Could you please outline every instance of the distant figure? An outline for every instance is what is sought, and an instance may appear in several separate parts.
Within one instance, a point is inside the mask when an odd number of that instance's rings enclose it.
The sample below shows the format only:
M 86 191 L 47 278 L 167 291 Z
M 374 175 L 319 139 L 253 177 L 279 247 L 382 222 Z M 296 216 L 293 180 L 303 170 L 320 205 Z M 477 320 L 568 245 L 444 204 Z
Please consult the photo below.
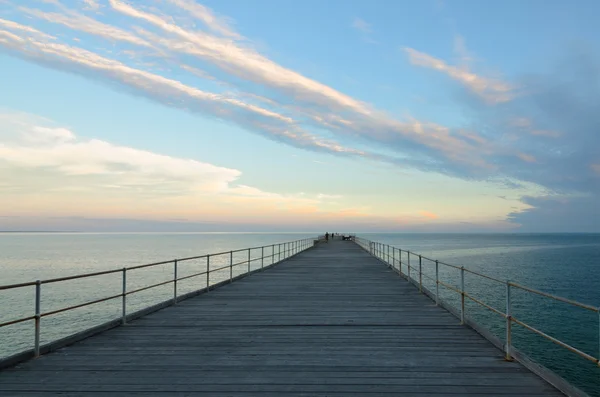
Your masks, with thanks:
M 329 238 L 329 234 L 330 233 L 326 232 L 325 237 L 326 242 L 328 242 Z

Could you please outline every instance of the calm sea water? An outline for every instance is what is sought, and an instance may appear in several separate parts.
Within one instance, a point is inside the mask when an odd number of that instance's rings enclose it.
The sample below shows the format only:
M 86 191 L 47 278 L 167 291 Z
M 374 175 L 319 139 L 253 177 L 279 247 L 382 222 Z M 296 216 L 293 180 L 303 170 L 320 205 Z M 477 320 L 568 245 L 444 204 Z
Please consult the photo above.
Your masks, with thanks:
M 504 280 L 508 280 L 595 306 L 600 306 L 600 234 L 361 234 L 362 237 L 392 245 L 452 264 L 462 266 Z M 153 262 L 254 246 L 259 246 L 311 237 L 315 234 L 233 234 L 229 233 L 217 234 L 105 234 L 34 233 L 30 234 L 0 234 L 0 285 L 131 266 Z M 596 357 L 600 354 L 599 338 L 600 330 L 598 314 L 512 289 L 513 313 L 515 317 Z M 546 366 L 554 370 L 592 395 L 600 396 L 600 371 L 597 366 L 515 325 L 512 344 Z M 42 312 L 121 293 L 121 274 L 115 274 L 42 286 Z M 111 301 L 44 318 L 42 322 L 42 344 L 121 316 L 121 301 L 117 299 Z M 0 323 L 34 313 L 34 287 L 13 291 L 0 291 Z M 465 284 L 467 292 L 490 305 L 504 311 L 505 305 L 505 286 L 467 273 Z M 0 358 L 32 347 L 33 325 L 29 322 L 0 329 Z M 128 288 L 133 289 L 173 278 L 173 269 L 170 264 L 147 269 L 128 272 Z M 128 312 L 171 298 L 173 293 L 172 284 L 131 295 L 128 299 Z M 484 324 L 500 337 L 504 339 L 504 319 L 468 301 L 466 307 L 467 315 Z M 179 263 L 178 271 L 179 277 L 205 270 L 204 259 Z M 206 277 L 196 277 L 179 283 L 180 294 L 204 287 Z M 440 266 L 440 278 L 458 287 L 461 279 L 458 271 Z M 441 289 L 442 298 L 453 304 L 458 304 L 457 294 Z M 229 256 L 211 258 L 211 268 L 229 263 Z M 435 276 L 435 264 L 423 261 L 423 273 L 430 276 Z M 211 283 L 230 277 L 228 270 L 211 276 Z M 247 252 L 234 255 L 234 263 L 246 260 Z M 433 291 L 435 284 L 425 277 L 423 283 Z M 252 259 L 260 255 L 260 249 L 252 252 Z M 245 272 L 246 266 L 239 266 L 236 273 Z M 260 267 L 260 261 L 254 261 L 253 268 Z M 419 262 L 413 257 L 413 266 Z

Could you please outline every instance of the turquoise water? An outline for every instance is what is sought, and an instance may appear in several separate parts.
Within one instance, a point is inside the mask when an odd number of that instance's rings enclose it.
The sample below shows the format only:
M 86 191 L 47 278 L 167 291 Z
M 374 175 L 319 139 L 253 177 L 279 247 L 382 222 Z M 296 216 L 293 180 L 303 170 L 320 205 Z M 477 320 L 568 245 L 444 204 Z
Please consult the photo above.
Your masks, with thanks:
M 365 238 L 381 242 L 493 276 L 503 280 L 508 280 L 595 306 L 600 306 L 600 234 L 479 234 L 360 234 Z M 241 234 L 176 234 L 57 234 L 34 233 L 30 234 L 0 234 L 0 285 L 124 267 L 159 261 L 312 237 L 317 233 Z M 594 356 L 599 354 L 599 320 L 597 314 L 512 289 L 512 298 L 515 317 Z M 592 395 L 600 396 L 600 373 L 597 366 L 515 325 L 512 344 Z M 121 293 L 121 275 L 115 274 L 42 286 L 42 310 L 46 311 Z M 122 302 L 118 299 L 42 319 L 42 342 L 47 342 L 120 316 Z M 33 314 L 34 289 L 29 287 L 18 291 L 0 291 L 0 322 Z M 0 358 L 32 347 L 33 329 L 31 322 L 0 328 Z M 505 307 L 505 286 L 468 274 L 464 282 L 467 292 L 503 312 Z M 137 288 L 172 278 L 173 270 L 171 264 L 128 273 L 128 288 Z M 170 298 L 173 294 L 172 284 L 129 296 L 127 310 L 132 311 Z M 465 312 L 504 339 L 504 319 L 468 301 Z M 203 259 L 178 264 L 179 277 L 206 269 Z M 181 293 L 204 287 L 206 280 L 201 277 L 182 281 L 178 287 Z M 457 270 L 440 267 L 441 278 L 458 287 L 460 278 Z M 442 297 L 455 305 L 459 300 L 455 293 L 441 289 Z M 423 261 L 423 273 L 430 276 L 435 276 L 435 264 Z M 230 263 L 226 255 L 211 259 L 211 267 Z M 228 272 L 212 275 L 211 284 L 229 276 Z M 246 260 L 247 252 L 234 256 L 234 263 Z M 424 284 L 433 290 L 435 285 L 425 277 Z M 252 258 L 260 256 L 260 249 L 251 252 Z M 260 261 L 254 261 L 253 268 L 260 266 Z M 235 271 L 246 271 L 244 265 Z

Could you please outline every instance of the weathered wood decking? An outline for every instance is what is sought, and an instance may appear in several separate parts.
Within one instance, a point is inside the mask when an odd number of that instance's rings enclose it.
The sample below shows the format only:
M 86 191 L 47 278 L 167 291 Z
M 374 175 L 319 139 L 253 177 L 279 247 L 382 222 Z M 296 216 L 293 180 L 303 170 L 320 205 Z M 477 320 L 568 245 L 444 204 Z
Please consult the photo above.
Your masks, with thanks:
M 474 331 L 460 325 L 455 317 L 437 306 L 390 270 L 352 242 L 336 241 L 320 245 L 264 272 L 256 274 L 112 330 L 0 373 L 0 396 L 256 396 L 476 396 L 512 395 L 519 396 L 561 396 L 558 391 L 517 363 L 504 361 L 502 353 Z

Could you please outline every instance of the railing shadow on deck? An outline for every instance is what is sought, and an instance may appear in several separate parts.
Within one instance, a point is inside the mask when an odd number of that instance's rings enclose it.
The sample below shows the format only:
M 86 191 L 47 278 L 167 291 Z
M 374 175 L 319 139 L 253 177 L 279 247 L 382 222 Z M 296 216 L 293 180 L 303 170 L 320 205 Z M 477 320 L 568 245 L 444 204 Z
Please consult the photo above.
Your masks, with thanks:
M 319 241 L 318 237 L 287 242 L 202 255 L 110 270 L 8 285 L 0 285 L 0 292 L 25 288 L 35 288 L 35 311 L 33 315 L 0 323 L 0 328 L 29 321 L 33 322 L 34 332 L 33 348 L 12 355 L 0 360 L 0 370 L 43 355 L 120 325 L 124 325 L 133 320 L 177 303 L 181 301 L 204 293 L 231 282 L 280 263 L 312 247 Z M 41 312 L 42 286 L 44 285 L 117 273 L 121 274 L 122 292 L 98 299 L 45 312 Z M 40 344 L 41 318 L 116 299 L 122 299 L 121 316 L 104 323 L 43 345 Z M 169 284 L 173 284 L 173 298 L 131 313 L 127 312 L 127 296 Z M 128 289 L 127 280 L 128 271 L 151 268 L 159 266 L 171 266 L 174 278 L 131 290 Z M 182 262 L 202 259 L 206 261 L 203 271 L 180 277 L 178 275 L 178 264 Z M 183 294 L 178 294 L 178 282 L 202 276 L 206 277 L 205 287 Z M 211 283 L 211 273 L 226 272 L 229 271 L 221 281 Z M 225 257 L 226 266 L 210 267 L 218 257 Z M 244 260 L 234 263 L 234 254 L 247 254 Z M 234 268 L 244 266 L 244 272 L 234 275 Z M 260 267 L 252 271 L 251 264 L 260 261 Z
M 382 243 L 373 241 L 356 236 L 354 240 L 360 247 L 392 269 L 427 296 L 439 306 L 445 309 L 460 320 L 460 324 L 469 326 L 505 353 L 505 359 L 509 361 L 516 360 L 568 396 L 575 397 L 589 397 L 587 393 L 571 384 L 565 379 L 551 370 L 536 362 L 512 345 L 512 327 L 513 323 L 546 339 L 594 363 L 600 367 L 600 360 L 596 357 L 572 346 L 516 318 L 511 312 L 511 290 L 517 289 L 546 298 L 558 301 L 596 313 L 600 315 L 600 308 L 544 292 L 509 281 L 505 281 L 459 266 L 453 265 L 405 250 Z M 505 286 L 505 295 L 506 301 L 505 312 L 483 302 L 481 298 L 477 298 L 465 291 L 465 272 Z M 505 320 L 505 342 L 486 327 L 466 316 L 465 311 L 465 299 L 467 299 L 501 317 Z M 442 266 L 459 271 L 460 277 L 460 287 L 456 287 L 442 280 L 440 276 L 440 270 Z M 458 294 L 460 298 L 460 304 L 456 307 L 441 298 L 440 291 L 440 286 Z M 426 260 L 435 266 L 435 279 L 422 271 Z M 423 276 L 435 284 L 435 291 L 430 290 L 423 285 Z M 411 258 L 418 260 L 418 264 L 411 264 Z

